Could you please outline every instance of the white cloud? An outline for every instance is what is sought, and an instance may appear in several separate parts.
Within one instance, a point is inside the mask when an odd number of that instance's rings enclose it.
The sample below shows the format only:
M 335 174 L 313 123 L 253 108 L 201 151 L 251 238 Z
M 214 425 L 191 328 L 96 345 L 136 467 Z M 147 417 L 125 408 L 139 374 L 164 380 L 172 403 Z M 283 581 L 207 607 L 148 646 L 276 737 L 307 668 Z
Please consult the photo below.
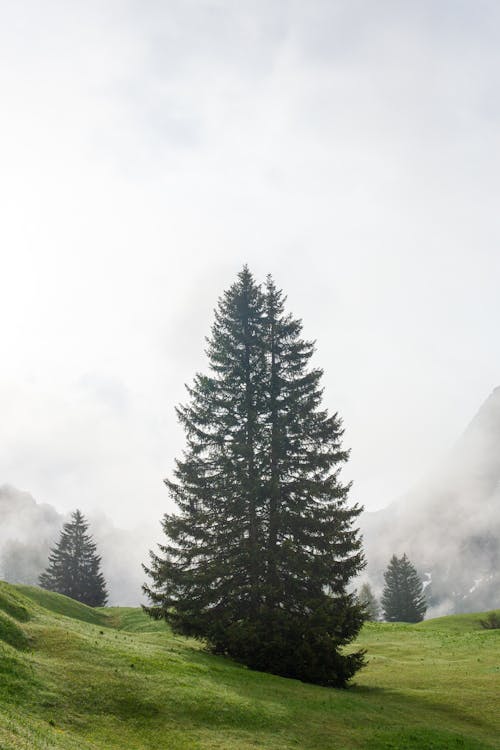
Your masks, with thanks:
M 317 362 L 325 369 L 326 401 L 344 416 L 357 497 L 370 508 L 384 504 L 402 491 L 441 454 L 500 377 L 498 332 L 500 257 L 498 253 L 498 53 L 495 34 L 500 18 L 496 6 L 419 4 L 321 2 L 231 3 L 227 2 L 103 3 L 4 3 L 0 14 L 0 145 L 1 265 L 0 478 L 64 509 L 101 507 L 119 520 L 158 515 L 168 503 L 161 481 L 183 444 L 172 406 L 184 398 L 183 385 L 203 363 L 204 338 L 216 299 L 245 261 L 262 277 L 270 270 L 288 293 L 291 311 L 304 318 L 306 334 L 318 340 Z

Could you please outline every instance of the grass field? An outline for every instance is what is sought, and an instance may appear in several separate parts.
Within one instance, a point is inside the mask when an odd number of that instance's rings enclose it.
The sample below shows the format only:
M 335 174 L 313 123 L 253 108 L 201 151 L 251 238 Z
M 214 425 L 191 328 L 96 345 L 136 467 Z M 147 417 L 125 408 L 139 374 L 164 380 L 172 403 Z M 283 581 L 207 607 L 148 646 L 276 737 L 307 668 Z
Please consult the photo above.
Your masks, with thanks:
M 288 750 L 293 748 L 336 750 L 356 748 L 408 750 L 427 750 L 500 748 L 500 630 L 482 630 L 478 615 L 463 615 L 432 620 L 416 625 L 374 623 L 365 625 L 359 641 L 368 651 L 368 666 L 358 674 L 352 687 L 341 692 L 251 671 L 222 658 L 205 654 L 198 643 L 172 635 L 164 624 L 150 621 L 140 610 L 125 608 L 93 610 L 69 599 L 34 588 L 0 583 L 0 748 L 91 750 L 136 749 Z

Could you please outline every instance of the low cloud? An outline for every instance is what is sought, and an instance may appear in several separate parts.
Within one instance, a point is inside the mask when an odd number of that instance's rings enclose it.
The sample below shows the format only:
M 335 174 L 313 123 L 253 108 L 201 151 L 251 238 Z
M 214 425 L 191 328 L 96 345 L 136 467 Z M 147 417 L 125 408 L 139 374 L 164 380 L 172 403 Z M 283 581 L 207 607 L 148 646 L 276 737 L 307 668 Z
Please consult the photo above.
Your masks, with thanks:
M 392 554 L 402 555 L 405 551 L 418 568 L 423 578 L 427 576 L 430 581 L 426 591 L 430 606 L 428 615 L 433 616 L 455 612 L 483 610 L 500 606 L 500 388 L 496 388 L 486 401 L 455 446 L 449 457 L 436 467 L 432 475 L 399 501 L 376 513 L 365 513 L 361 520 L 368 564 L 367 573 L 379 594 L 383 585 L 383 572 Z
M 4 578 L 10 582 L 37 585 L 40 573 L 47 567 L 49 551 L 58 541 L 63 524 L 69 518 L 47 503 L 39 503 L 28 493 L 5 485 L 0 487 L 0 516 L 2 520 L 0 528 L 0 578 Z M 123 530 L 116 527 L 105 515 L 97 513 L 86 516 L 90 525 L 89 532 L 96 542 L 98 553 L 102 558 L 102 570 L 108 586 L 110 605 L 136 606 L 144 600 L 141 589 L 146 577 L 140 565 L 147 561 L 149 550 L 160 535 L 159 525 L 138 524 L 134 529 Z

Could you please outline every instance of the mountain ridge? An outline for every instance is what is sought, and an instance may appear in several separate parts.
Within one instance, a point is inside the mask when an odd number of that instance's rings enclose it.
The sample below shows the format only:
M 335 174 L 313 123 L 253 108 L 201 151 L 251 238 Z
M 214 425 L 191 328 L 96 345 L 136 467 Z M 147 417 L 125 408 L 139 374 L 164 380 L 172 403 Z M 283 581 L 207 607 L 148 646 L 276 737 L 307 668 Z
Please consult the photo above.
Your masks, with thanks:
M 367 575 L 377 591 L 381 590 L 384 570 L 391 555 L 407 553 L 430 583 L 428 594 L 431 615 L 448 614 L 498 606 L 500 585 L 499 569 L 500 565 L 500 387 L 496 387 L 483 403 L 451 450 L 447 459 L 412 490 L 382 510 L 364 513 L 360 519 L 368 565 Z

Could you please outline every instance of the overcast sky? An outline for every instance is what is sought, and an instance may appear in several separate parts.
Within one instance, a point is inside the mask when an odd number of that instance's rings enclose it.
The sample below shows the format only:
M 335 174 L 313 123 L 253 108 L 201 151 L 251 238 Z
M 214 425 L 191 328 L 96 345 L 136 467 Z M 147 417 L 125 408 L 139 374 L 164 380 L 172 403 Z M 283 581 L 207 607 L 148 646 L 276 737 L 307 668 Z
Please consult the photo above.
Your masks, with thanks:
M 441 458 L 500 379 L 500 8 L 497 2 L 305 1 L 55 1 L 0 0 L 0 483 L 8 482 L 63 510 L 100 508 L 122 525 L 159 517 L 170 505 L 163 482 L 184 442 L 173 411 L 196 370 L 205 368 L 204 343 L 217 299 L 246 261 L 260 280 L 270 271 L 288 295 L 289 309 L 304 320 L 306 336 L 317 340 L 316 363 L 324 368 L 325 402 L 343 416 L 352 459 L 344 475 L 355 480 L 352 497 L 371 509 L 382 507 L 407 490 Z

